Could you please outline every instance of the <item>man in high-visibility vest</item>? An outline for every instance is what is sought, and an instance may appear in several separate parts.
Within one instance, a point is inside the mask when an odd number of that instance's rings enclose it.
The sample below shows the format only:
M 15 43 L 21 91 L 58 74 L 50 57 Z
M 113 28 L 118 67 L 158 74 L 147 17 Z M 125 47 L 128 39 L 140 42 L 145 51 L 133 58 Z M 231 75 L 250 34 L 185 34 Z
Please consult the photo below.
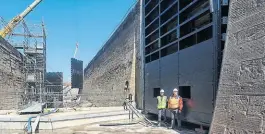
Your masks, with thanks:
M 166 110 L 167 100 L 167 96 L 164 95 L 164 91 L 162 88 L 160 91 L 160 96 L 157 96 L 157 102 L 158 116 L 158 125 L 160 128 L 161 124 L 161 116 L 163 113 L 164 119 L 165 122 L 166 118 Z
M 173 129 L 175 125 L 175 118 L 177 118 L 178 128 L 182 127 L 181 126 L 180 113 L 182 112 L 183 104 L 182 97 L 180 97 L 178 93 L 178 89 L 176 87 L 173 91 L 173 95 L 169 98 L 168 103 L 168 108 L 170 109 L 171 113 L 171 128 Z

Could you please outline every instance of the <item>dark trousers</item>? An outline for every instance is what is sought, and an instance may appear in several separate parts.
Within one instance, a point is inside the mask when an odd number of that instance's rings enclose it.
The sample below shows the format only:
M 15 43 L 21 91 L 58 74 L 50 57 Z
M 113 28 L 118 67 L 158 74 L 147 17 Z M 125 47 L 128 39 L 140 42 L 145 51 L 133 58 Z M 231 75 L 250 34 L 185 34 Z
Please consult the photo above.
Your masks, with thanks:
M 177 119 L 178 127 L 181 127 L 180 113 L 178 109 L 174 110 L 171 110 L 171 128 L 174 128 L 175 126 L 175 119 Z

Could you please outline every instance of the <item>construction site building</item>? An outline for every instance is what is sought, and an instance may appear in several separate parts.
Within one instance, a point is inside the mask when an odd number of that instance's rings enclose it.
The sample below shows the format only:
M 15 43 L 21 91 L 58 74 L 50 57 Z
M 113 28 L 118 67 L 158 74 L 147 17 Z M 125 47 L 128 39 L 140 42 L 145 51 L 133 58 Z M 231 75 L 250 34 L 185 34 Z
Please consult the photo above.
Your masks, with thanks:
M 143 55 L 145 55 L 144 64 L 144 78 L 145 83 L 144 104 L 146 112 L 156 114 L 157 110 L 156 97 L 158 96 L 161 89 L 165 89 L 165 95 L 171 96 L 174 88 L 178 88 L 180 96 L 184 97 L 184 107 L 181 116 L 181 120 L 202 125 L 209 126 L 212 120 L 215 103 L 222 59 L 222 54 L 224 48 L 228 14 L 228 1 L 224 0 L 145 0 L 144 13 L 144 23 L 145 28 L 144 33 L 144 50 Z M 188 101 L 195 102 L 192 107 L 188 105 Z M 169 112 L 167 115 L 170 116 Z
M 71 88 L 77 88 L 79 89 L 78 93 L 80 94 L 82 93 L 83 85 L 83 71 L 84 73 L 83 66 L 83 61 L 73 58 L 71 58 Z
M 43 92 L 44 97 L 43 102 L 45 102 L 47 108 L 59 108 L 63 107 L 63 72 L 47 72 L 45 76 L 45 92 Z

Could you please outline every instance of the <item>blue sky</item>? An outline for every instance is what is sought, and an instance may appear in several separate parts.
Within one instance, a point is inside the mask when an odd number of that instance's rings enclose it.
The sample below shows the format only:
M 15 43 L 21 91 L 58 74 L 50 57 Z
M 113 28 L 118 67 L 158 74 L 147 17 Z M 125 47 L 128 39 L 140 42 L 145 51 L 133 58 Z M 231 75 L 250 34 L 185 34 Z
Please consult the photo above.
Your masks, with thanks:
M 47 71 L 62 71 L 64 74 L 64 81 L 68 81 L 70 77 L 70 58 L 73 57 L 76 42 L 79 41 L 79 49 L 76 56 L 79 59 L 84 61 L 84 68 L 97 52 L 120 22 L 130 7 L 134 4 L 136 0 L 43 0 L 41 4 L 28 15 L 25 20 L 30 23 L 40 22 L 43 17 L 46 26 L 47 34 Z M 4 18 L 7 22 L 24 10 L 27 6 L 33 2 L 33 0 L 0 0 L 0 7 L 1 11 L 0 16 Z

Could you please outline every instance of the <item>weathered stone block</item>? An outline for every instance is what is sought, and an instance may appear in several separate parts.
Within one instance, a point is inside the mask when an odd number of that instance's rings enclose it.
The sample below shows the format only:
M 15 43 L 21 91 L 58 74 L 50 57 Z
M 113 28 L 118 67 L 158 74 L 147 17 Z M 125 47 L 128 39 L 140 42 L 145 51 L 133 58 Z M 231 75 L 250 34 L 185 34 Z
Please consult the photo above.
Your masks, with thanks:
M 219 82 L 221 84 L 232 85 L 236 86 L 234 85 L 238 85 L 239 81 L 239 70 L 240 72 L 239 66 L 237 67 L 236 65 L 232 64 L 226 64 L 225 62 L 222 66 L 221 73 L 221 77 L 224 76 L 226 76 L 222 78 L 224 79 L 220 79 Z
M 230 126 L 227 128 L 234 128 L 232 129 L 242 130 L 257 131 L 261 131 L 262 121 L 262 117 L 258 116 L 252 116 L 236 112 L 232 112 L 228 113 L 228 120 L 227 124 Z
M 246 17 L 240 21 L 233 22 L 229 21 L 231 22 L 227 25 L 231 28 L 227 29 L 228 33 L 229 31 L 228 35 L 233 35 L 233 34 L 243 30 L 244 29 L 245 29 L 252 25 L 255 26 L 255 25 L 259 25 L 260 23 L 265 21 L 265 15 L 264 17 L 265 12 L 263 11 L 260 12 L 256 14 L 254 14 L 248 17 Z M 234 38 L 232 41 L 230 37 L 229 40 L 229 41 L 236 42 L 236 41 Z M 231 45 L 233 45 L 232 43 Z
M 264 80 L 265 74 L 264 76 L 265 70 L 265 59 L 263 58 L 259 58 L 261 59 L 255 59 L 247 61 L 242 62 L 240 69 L 240 82 L 243 83 L 249 82 L 258 83 L 263 83 L 265 79 Z
M 234 95 L 236 96 L 232 96 L 230 102 L 229 106 L 229 110 L 234 112 L 243 113 L 245 114 L 247 111 L 247 107 L 249 102 L 249 98 L 248 96 L 240 95 Z
M 231 95 L 231 96 L 236 94 L 240 92 L 241 90 L 240 86 L 239 88 L 239 82 L 238 85 L 231 85 L 223 84 L 219 84 L 219 87 L 218 88 L 223 90 L 219 90 L 218 93 L 218 97 L 225 97 L 229 98 L 229 99 L 221 99 L 222 101 L 224 100 L 229 101 L 230 99 L 230 95 Z
M 251 106 L 246 107 L 248 108 L 247 113 L 247 115 L 258 115 L 256 116 L 260 115 L 265 114 L 265 107 L 263 106 L 249 105 Z
M 263 38 L 265 35 L 265 27 L 264 29 L 265 23 L 264 22 L 248 27 L 246 27 L 246 28 L 231 34 L 233 35 L 233 36 L 237 42 L 238 47 L 239 46 L 243 44 L 242 43 L 250 42 L 253 41 Z
M 229 128 L 227 130 L 226 128 L 225 134 L 256 134 L 255 131 L 243 130 L 245 129 L 240 130 Z
M 240 54 L 241 55 L 239 50 L 240 48 L 240 47 L 237 42 L 235 35 L 232 33 L 227 33 L 227 37 L 226 37 L 228 41 L 229 39 L 231 46 L 234 46 L 231 49 L 234 51 L 225 51 L 226 53 L 226 55 L 223 55 L 223 60 L 229 59 L 230 63 L 228 62 L 226 62 L 226 65 L 237 63 L 239 64 L 238 58 L 240 58 Z
M 265 4 L 265 1 L 263 0 L 232 0 L 230 3 L 230 12 L 229 21 L 233 22 L 237 21 L 241 21 L 240 20 L 250 16 L 250 15 L 258 13 L 260 11 L 262 11 Z
M 249 105 L 258 106 L 263 106 L 264 105 L 265 107 L 265 96 L 250 96 L 249 98 L 250 100 Z
M 229 49 L 231 50 L 225 53 L 227 54 L 223 57 L 223 60 L 230 60 L 225 65 L 229 66 L 230 64 L 231 63 L 235 65 L 236 66 L 241 65 L 243 61 L 248 61 L 259 58 L 263 58 L 265 53 L 265 50 L 264 45 L 259 45 L 265 43 L 265 38 L 264 36 L 256 40 L 252 40 L 250 39 L 246 41 L 246 39 L 244 43 L 240 42 L 242 43 L 237 42 L 236 44 L 234 43 L 232 43 L 233 48 Z M 248 37 L 241 37 L 245 39 Z M 234 38 L 238 38 L 240 37 L 236 37 Z
M 242 83 L 239 87 L 238 95 L 239 94 L 244 94 L 255 95 L 259 95 L 264 94 L 265 85 L 261 83 L 247 82 L 249 83 Z
M 213 124 L 212 126 L 212 130 L 214 130 L 209 133 L 211 134 L 224 134 L 225 132 L 225 126 L 222 126 L 218 124 Z
M 229 108 L 230 98 L 229 96 L 218 96 L 218 101 L 216 101 L 216 104 L 215 109 L 218 109 L 218 111 L 227 112 Z
M 227 123 L 229 119 L 228 118 L 228 110 L 223 111 L 219 110 L 218 112 L 214 113 L 216 115 L 214 116 L 219 118 L 215 118 L 214 117 L 214 122 L 217 124 L 223 124 Z

